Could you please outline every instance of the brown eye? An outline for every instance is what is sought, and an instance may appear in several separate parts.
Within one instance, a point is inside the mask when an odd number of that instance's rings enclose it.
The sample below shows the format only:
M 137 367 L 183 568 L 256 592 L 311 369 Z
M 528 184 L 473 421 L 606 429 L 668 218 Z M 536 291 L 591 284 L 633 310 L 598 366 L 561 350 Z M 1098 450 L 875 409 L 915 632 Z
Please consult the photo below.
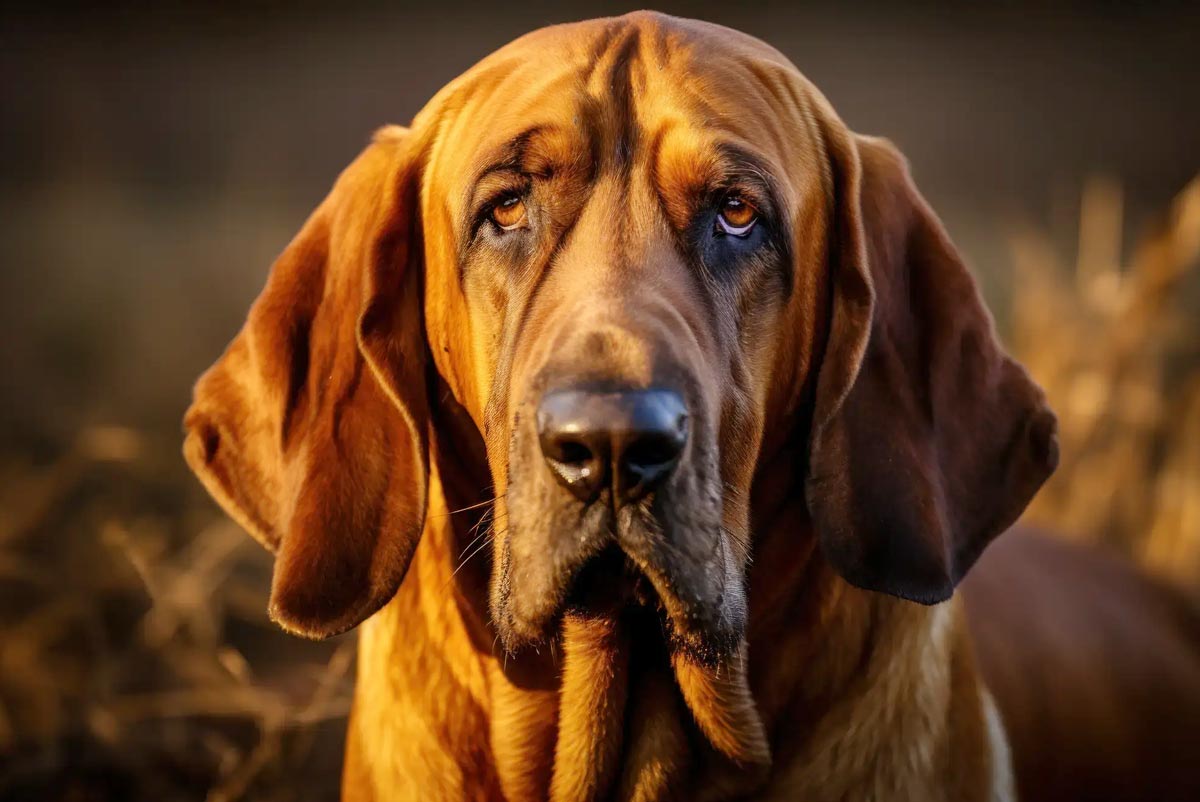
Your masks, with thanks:
M 737 236 L 746 236 L 753 227 L 757 220 L 758 214 L 756 208 L 737 195 L 732 195 L 723 199 L 717 222 L 718 228 L 722 233 Z
M 525 220 L 526 214 L 523 200 L 518 196 L 507 196 L 494 205 L 490 215 L 493 222 L 500 228 L 507 231 L 517 229 Z

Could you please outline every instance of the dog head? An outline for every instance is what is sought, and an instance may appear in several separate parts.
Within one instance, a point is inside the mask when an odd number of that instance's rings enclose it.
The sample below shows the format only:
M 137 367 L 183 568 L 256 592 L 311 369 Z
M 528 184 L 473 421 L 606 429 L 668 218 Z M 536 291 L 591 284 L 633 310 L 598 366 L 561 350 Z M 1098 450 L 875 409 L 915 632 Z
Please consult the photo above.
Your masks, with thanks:
M 271 612 L 285 628 L 318 638 L 350 628 L 387 602 L 402 580 L 424 524 L 434 388 L 445 388 L 481 435 L 495 492 L 490 607 L 499 636 L 510 650 L 547 638 L 565 607 L 637 604 L 661 606 L 672 645 L 708 661 L 730 653 L 747 626 L 746 568 L 752 556 L 751 491 L 765 450 L 795 441 L 808 511 L 828 561 L 853 584 L 929 604 L 946 599 L 987 543 L 1015 519 L 1056 463 L 1054 420 L 1039 390 L 999 346 L 970 275 L 891 145 L 851 134 L 822 97 L 781 54 L 752 38 L 715 26 L 643 13 L 537 31 L 489 57 L 441 91 L 407 129 L 385 129 L 349 169 L 278 261 L 242 332 L 199 383 L 187 421 L 186 457 L 216 498 L 277 556 Z

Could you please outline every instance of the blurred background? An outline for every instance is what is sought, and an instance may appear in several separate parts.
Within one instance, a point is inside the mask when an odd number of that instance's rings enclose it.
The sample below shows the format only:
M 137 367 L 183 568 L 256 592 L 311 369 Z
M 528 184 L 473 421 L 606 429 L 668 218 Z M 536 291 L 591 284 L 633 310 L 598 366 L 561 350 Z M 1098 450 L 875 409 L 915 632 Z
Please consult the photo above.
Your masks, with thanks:
M 309 0 L 78 6 L 52 2 L 5 7 L 0 22 L 0 800 L 303 800 L 336 798 L 342 734 L 353 672 L 353 636 L 315 645 L 285 636 L 265 620 L 268 557 L 211 503 L 181 463 L 179 422 L 194 380 L 236 332 L 273 259 L 377 125 L 408 120 L 438 88 L 496 47 L 537 26 L 633 9 L 578 0 L 461 5 Z M 660 3 L 659 9 L 734 26 L 777 45 L 824 91 L 853 129 L 892 138 L 910 157 L 917 181 L 972 264 L 1008 343 L 1048 391 L 1062 421 L 1063 465 L 1028 514 L 1069 536 L 1103 542 L 1193 592 L 1200 591 L 1200 186 L 1200 7 L 1195 3 L 1008 2 L 993 8 L 949 9 L 930 4 L 803 2 L 753 5 Z

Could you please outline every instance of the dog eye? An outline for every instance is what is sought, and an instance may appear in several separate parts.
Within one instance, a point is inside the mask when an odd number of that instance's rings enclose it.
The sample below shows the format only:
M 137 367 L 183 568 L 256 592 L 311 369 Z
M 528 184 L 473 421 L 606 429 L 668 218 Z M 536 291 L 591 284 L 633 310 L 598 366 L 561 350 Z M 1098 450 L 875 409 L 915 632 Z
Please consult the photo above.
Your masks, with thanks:
M 495 225 L 505 231 L 514 230 L 522 226 L 526 218 L 525 206 L 522 197 L 515 195 L 510 195 L 502 198 L 491 209 L 490 218 Z
M 717 218 L 717 228 L 719 233 L 741 237 L 747 236 L 754 226 L 758 219 L 757 209 L 739 196 L 731 195 L 722 200 L 721 208 Z

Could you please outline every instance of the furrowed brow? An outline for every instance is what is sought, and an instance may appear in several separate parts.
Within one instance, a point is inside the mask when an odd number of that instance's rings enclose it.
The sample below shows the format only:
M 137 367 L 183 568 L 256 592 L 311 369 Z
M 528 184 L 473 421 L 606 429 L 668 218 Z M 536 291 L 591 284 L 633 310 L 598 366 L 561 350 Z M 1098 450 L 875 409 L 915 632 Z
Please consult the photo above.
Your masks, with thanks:
M 718 142 L 715 147 L 719 155 L 718 164 L 721 179 L 748 183 L 756 186 L 769 196 L 776 196 L 776 181 L 771 170 L 766 167 L 763 159 L 753 152 L 737 144 L 728 142 Z
M 546 130 L 541 126 L 534 126 L 523 131 L 500 145 L 479 160 L 480 166 L 474 174 L 472 184 L 476 184 L 488 175 L 497 172 L 510 171 L 519 172 L 531 142 Z
M 542 125 L 528 128 L 489 151 L 480 158 L 465 191 L 464 217 L 463 224 L 468 224 L 478 205 L 480 188 L 490 176 L 502 173 L 519 174 L 525 172 L 526 162 L 531 146 L 547 129 Z

